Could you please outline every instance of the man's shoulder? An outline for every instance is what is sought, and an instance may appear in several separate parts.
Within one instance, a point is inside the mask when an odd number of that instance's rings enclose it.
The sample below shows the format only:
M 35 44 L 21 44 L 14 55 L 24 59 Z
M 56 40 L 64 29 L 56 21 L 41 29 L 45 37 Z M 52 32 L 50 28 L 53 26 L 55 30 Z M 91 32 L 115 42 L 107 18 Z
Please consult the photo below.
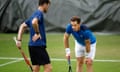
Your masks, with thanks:
M 36 15 L 43 15 L 43 13 L 39 10 L 37 10 L 33 12 L 33 16 Z
M 72 27 L 70 23 L 66 25 L 68 26 L 65 28 L 70 29 L 72 28 Z
M 88 30 L 88 28 L 85 24 L 81 24 L 80 29 L 83 30 Z

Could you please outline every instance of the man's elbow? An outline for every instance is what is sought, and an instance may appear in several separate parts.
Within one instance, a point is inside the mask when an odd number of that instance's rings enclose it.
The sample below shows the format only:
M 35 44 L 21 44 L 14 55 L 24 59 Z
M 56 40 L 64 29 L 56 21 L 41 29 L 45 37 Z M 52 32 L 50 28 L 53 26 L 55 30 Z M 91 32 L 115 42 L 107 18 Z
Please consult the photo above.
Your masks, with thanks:
M 63 39 L 66 40 L 67 38 L 66 34 L 65 33 Z
M 26 28 L 28 26 L 24 23 L 23 23 L 19 26 L 22 28 Z

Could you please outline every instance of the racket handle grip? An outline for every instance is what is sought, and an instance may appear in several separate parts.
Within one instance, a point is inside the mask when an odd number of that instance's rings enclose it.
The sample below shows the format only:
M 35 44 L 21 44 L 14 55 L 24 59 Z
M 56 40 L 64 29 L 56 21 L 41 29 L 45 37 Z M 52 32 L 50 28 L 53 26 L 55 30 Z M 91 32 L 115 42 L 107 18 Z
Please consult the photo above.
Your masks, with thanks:
M 68 64 L 70 65 L 71 64 L 70 61 L 70 56 L 68 56 Z

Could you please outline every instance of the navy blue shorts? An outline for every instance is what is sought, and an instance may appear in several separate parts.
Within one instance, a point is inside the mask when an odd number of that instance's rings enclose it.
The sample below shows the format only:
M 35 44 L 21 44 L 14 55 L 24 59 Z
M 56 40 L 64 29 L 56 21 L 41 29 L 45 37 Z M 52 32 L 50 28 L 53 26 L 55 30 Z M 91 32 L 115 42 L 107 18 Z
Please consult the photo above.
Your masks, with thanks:
M 33 65 L 41 65 L 50 64 L 50 59 L 48 54 L 46 50 L 46 47 L 44 46 L 29 46 L 29 51 L 32 64 Z

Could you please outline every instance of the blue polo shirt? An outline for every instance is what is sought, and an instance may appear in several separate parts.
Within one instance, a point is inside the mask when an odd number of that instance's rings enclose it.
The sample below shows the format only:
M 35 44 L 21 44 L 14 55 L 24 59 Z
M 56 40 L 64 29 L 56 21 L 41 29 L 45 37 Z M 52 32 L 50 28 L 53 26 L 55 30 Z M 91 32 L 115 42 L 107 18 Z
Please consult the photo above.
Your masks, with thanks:
M 26 20 L 25 22 L 30 29 L 30 35 L 29 46 L 46 46 L 46 37 L 44 23 L 44 19 L 43 12 L 42 12 L 39 10 L 38 10 L 34 12 L 31 17 Z M 38 19 L 39 29 L 42 39 L 39 38 L 38 40 L 34 42 L 32 40 L 33 35 L 34 37 L 35 32 L 33 28 L 32 23 L 33 18 L 37 18 Z
M 85 40 L 89 39 L 91 43 L 92 44 L 96 42 L 96 38 L 93 34 L 86 26 L 82 24 L 80 27 L 80 30 L 79 31 L 75 31 L 72 29 L 72 25 L 70 24 L 68 24 L 66 29 L 66 33 L 70 35 L 71 34 L 72 34 L 76 41 L 80 44 L 84 46 L 85 46 Z

